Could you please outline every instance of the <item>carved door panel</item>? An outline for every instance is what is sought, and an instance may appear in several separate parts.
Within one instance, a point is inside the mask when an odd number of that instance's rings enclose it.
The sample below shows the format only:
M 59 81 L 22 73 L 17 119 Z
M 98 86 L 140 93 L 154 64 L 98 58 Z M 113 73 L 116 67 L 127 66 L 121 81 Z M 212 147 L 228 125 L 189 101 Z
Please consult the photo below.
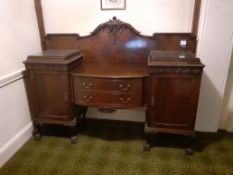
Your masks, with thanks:
M 32 90 L 34 101 L 36 117 L 40 119 L 51 120 L 61 120 L 59 121 L 69 120 L 73 117 L 72 116 L 69 92 L 68 82 L 68 78 L 66 74 L 64 73 L 49 71 L 35 71 L 30 74 L 31 78 L 31 82 Z
M 196 114 L 196 110 L 198 98 L 199 84 L 199 80 L 198 76 L 193 75 L 177 74 L 161 74 L 159 75 L 153 75 L 150 80 L 151 86 L 151 102 L 148 113 L 147 122 L 149 126 L 163 128 L 185 129 L 189 129 L 193 130 L 194 129 Z

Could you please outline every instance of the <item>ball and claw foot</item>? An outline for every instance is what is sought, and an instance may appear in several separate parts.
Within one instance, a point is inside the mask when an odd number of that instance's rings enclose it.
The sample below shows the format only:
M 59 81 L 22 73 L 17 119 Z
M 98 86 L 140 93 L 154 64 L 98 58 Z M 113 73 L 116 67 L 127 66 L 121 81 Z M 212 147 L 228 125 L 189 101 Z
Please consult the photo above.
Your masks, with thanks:
M 191 148 L 186 148 L 185 151 L 185 155 L 192 156 L 193 154 L 193 149 Z
M 143 151 L 150 151 L 151 149 L 151 148 L 150 144 L 145 144 L 143 147 Z
M 73 144 L 77 144 L 78 142 L 78 137 L 76 136 L 72 136 L 70 139 L 71 143 Z
M 32 136 L 34 136 L 34 140 L 38 140 L 37 141 L 41 140 L 41 134 L 40 133 L 36 133 Z

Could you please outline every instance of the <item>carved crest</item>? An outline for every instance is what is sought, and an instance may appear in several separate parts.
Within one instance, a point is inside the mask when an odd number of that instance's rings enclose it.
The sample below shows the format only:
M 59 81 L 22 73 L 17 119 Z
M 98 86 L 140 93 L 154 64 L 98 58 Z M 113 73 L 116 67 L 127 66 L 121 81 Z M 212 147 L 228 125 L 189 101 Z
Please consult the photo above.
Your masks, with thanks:
M 139 34 L 141 32 L 139 32 L 133 27 L 129 24 L 121 21 L 114 16 L 112 19 L 105 23 L 99 25 L 91 34 L 91 35 L 95 35 L 96 34 L 102 30 L 103 30 L 107 29 L 109 33 L 113 35 L 113 36 L 117 36 L 121 34 L 124 30 L 129 30 L 133 33 L 135 34 Z

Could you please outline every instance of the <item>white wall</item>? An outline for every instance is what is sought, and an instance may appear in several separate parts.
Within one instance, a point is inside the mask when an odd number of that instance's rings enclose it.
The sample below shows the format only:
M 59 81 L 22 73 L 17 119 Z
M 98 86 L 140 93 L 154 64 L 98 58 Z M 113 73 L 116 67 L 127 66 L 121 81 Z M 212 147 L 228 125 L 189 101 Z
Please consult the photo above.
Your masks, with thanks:
M 200 27 L 198 51 L 198 55 L 206 66 L 204 70 L 204 74 L 202 79 L 201 94 L 199 104 L 196 127 L 197 130 L 206 131 L 215 131 L 219 128 L 219 124 L 223 102 L 225 87 L 230 61 L 231 54 L 233 43 L 233 0 L 202 0 L 202 9 Z
M 194 0 L 132 0 L 126 0 L 126 10 L 101 11 L 100 6 L 100 0 L 42 0 L 43 10 L 44 8 L 45 24 L 46 32 L 51 33 L 78 33 L 81 35 L 86 35 L 93 31 L 99 24 L 105 22 L 115 16 L 121 20 L 129 23 L 133 25 L 136 29 L 144 34 L 150 35 L 155 32 L 191 32 L 191 27 L 193 12 Z
M 227 129 L 225 130 L 233 132 L 233 47 L 232 49 L 231 62 L 230 64 L 227 81 L 226 86 L 226 88 L 224 96 L 222 112 L 221 117 L 220 124 L 220 128 L 223 129 Z
M 34 9 L 34 5 L 32 0 L 0 0 L 0 36 L 1 40 L 0 51 L 1 54 L 0 59 L 0 168 L 31 135 L 31 122 L 25 90 L 22 71 L 24 68 L 22 61 L 26 60 L 27 55 L 40 51 L 40 46 L 39 37 Z

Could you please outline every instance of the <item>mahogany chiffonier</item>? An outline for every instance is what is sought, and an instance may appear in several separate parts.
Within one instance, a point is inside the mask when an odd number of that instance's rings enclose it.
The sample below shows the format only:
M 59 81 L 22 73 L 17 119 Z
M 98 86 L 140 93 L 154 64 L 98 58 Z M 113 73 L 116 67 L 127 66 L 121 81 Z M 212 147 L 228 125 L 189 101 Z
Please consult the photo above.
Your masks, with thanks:
M 88 107 L 94 107 L 98 108 L 100 112 L 113 112 L 120 108 L 146 108 L 145 133 L 163 133 L 180 134 L 193 137 L 195 133 L 194 129 L 201 76 L 203 65 L 192 53 L 196 50 L 196 36 L 190 33 L 183 33 L 155 34 L 152 36 L 143 36 L 129 24 L 114 18 L 105 23 L 101 24 L 88 36 L 80 36 L 76 34 L 49 34 L 44 37 L 45 50 L 41 55 L 29 56 L 25 63 L 28 74 L 29 86 L 31 99 L 30 104 L 33 116 L 33 120 L 36 125 L 42 123 L 47 123 L 62 124 L 74 126 L 77 117 L 76 113 L 85 115 Z M 144 150 L 150 150 L 150 142 L 144 146 Z M 180 45 L 181 41 L 186 45 Z M 187 149 L 189 154 L 192 150 Z
M 60 51 L 49 50 L 36 54 L 32 56 L 28 56 L 28 59 L 24 62 L 25 64 L 27 75 L 27 87 L 30 106 L 32 118 L 34 125 L 34 129 L 33 134 L 35 139 L 41 139 L 40 124 L 60 124 L 68 126 L 71 128 L 71 142 L 74 143 L 78 140 L 74 132 L 77 120 L 73 111 L 71 101 L 70 86 L 68 72 L 81 63 L 82 56 L 79 52 L 75 51 Z

